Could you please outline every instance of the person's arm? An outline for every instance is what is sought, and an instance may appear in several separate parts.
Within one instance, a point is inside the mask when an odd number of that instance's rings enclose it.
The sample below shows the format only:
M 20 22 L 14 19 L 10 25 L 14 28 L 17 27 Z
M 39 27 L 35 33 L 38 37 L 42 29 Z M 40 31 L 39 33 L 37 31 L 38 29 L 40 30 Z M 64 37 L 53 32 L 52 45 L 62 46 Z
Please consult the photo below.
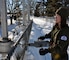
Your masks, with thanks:
M 59 47 L 61 51 L 66 50 L 67 50 L 68 44 L 68 42 L 66 41 L 61 41 L 57 46 Z
M 37 39 L 40 40 L 38 39 L 44 40 L 46 38 L 51 38 L 51 34 L 52 32 L 55 27 L 54 25 L 53 28 L 52 30 L 50 30 L 52 31 L 47 34 L 43 36 L 41 36 Z
M 51 38 L 51 32 L 47 34 L 46 33 L 45 38 Z
M 68 45 L 69 41 L 69 31 L 68 33 L 69 29 L 68 30 L 64 28 L 59 34 L 58 41 L 57 42 L 58 48 L 59 46 L 62 51 L 64 50 L 67 50 Z
M 60 39 L 61 40 L 57 40 L 60 42 L 55 45 L 55 46 L 48 49 L 50 51 L 48 52 L 58 51 L 63 52 L 61 51 L 65 52 L 67 50 L 68 44 L 68 40 L 65 41 Z
M 40 36 L 38 39 L 44 40 L 46 38 L 51 38 L 51 31 L 50 33 L 43 36 Z

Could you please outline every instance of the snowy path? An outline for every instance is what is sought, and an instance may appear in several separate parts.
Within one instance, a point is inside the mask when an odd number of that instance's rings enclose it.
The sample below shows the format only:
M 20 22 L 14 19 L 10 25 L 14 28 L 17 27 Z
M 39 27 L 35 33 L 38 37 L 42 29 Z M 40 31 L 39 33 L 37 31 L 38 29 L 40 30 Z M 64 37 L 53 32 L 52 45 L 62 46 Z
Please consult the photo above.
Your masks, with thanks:
M 33 43 L 33 42 L 38 40 L 38 37 L 46 34 L 46 33 L 50 33 L 48 32 L 50 31 L 52 26 L 49 24 L 53 24 L 49 22 L 51 21 L 48 21 L 47 23 L 46 19 L 40 18 L 35 18 L 37 17 L 33 18 L 33 22 L 32 29 L 29 42 Z M 40 48 L 32 47 L 28 47 L 28 51 L 30 51 L 32 55 L 33 55 L 35 59 L 33 60 L 51 60 L 51 54 L 49 53 L 43 56 L 39 55 L 39 50 L 41 47 Z M 49 29 L 48 30 L 48 28 L 49 28 Z

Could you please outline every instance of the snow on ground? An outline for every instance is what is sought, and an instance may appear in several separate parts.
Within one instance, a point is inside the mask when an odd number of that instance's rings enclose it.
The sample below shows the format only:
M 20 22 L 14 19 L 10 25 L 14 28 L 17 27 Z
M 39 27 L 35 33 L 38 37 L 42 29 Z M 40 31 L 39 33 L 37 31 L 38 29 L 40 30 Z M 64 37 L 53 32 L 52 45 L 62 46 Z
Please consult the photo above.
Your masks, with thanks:
M 7 19 L 7 23 L 8 27 L 7 26 L 8 30 L 9 31 L 10 31 L 16 27 L 17 25 L 15 20 L 13 18 L 12 23 L 14 24 L 11 24 L 10 19 Z M 2 37 L 1 24 L 0 26 L 0 36 Z
M 47 18 L 36 17 L 31 18 L 33 19 L 33 23 L 30 37 L 29 43 L 34 43 L 32 42 L 37 41 L 39 36 L 45 35 L 45 34 L 50 32 L 53 25 L 53 22 L 50 21 L 52 20 L 51 17 L 49 21 L 48 19 L 50 18 L 45 17 Z M 28 47 L 28 51 L 33 55 L 35 59 L 32 60 L 51 60 L 51 54 L 49 53 L 43 56 L 39 55 L 39 49 L 43 47 L 35 48 L 37 47 L 30 47 L 32 46 Z M 45 48 L 44 46 L 43 48 Z M 54 21 L 54 20 L 53 19 L 53 21 Z M 46 46 L 46 48 L 47 48 L 47 47 Z

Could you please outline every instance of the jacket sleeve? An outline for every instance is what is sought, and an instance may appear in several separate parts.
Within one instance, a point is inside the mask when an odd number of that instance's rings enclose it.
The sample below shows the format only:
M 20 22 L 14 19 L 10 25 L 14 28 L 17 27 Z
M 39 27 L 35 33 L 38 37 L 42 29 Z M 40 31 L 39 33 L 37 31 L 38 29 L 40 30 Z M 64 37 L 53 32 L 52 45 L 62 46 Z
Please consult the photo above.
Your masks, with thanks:
M 54 25 L 52 29 L 47 35 L 46 33 L 45 38 L 51 38 L 52 31 L 53 31 L 55 27 Z
M 68 44 L 68 42 L 66 41 L 61 41 L 57 46 L 59 47 L 61 51 L 63 51 L 67 50 Z
M 60 39 L 58 44 L 56 44 L 54 48 L 49 49 L 50 51 L 51 52 L 56 51 L 58 53 L 62 53 L 63 51 L 63 53 L 67 51 L 68 45 L 68 40 L 66 41 L 64 41 Z
M 51 38 L 51 32 L 47 34 L 46 33 L 45 38 Z
M 57 42 L 58 46 L 58 48 L 59 46 L 62 51 L 64 50 L 67 50 L 68 45 L 69 41 L 69 31 L 68 33 L 69 30 L 69 29 L 67 30 L 68 29 L 65 29 L 61 31 L 58 38 L 59 38 Z M 58 44 L 58 42 L 59 42 L 59 43 Z

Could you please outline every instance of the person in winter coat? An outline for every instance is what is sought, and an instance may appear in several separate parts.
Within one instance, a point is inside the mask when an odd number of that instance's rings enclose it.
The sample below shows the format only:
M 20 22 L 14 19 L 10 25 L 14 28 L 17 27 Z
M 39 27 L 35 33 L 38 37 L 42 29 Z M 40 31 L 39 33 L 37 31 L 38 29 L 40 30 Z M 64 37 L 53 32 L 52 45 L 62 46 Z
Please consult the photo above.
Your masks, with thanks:
M 55 18 L 56 22 L 54 26 L 53 27 L 52 31 L 48 34 L 47 34 L 44 36 L 40 36 L 38 39 L 44 40 L 46 38 L 51 38 L 50 43 L 50 45 L 48 49 L 40 49 L 39 51 L 40 55 L 44 55 L 49 52 L 51 53 L 52 59 L 53 60 L 68 60 L 67 47 L 68 49 L 69 39 L 69 28 L 66 22 L 68 15 L 67 16 L 68 13 L 66 8 L 63 7 L 59 8 L 56 12 L 55 16 L 57 16 Z

